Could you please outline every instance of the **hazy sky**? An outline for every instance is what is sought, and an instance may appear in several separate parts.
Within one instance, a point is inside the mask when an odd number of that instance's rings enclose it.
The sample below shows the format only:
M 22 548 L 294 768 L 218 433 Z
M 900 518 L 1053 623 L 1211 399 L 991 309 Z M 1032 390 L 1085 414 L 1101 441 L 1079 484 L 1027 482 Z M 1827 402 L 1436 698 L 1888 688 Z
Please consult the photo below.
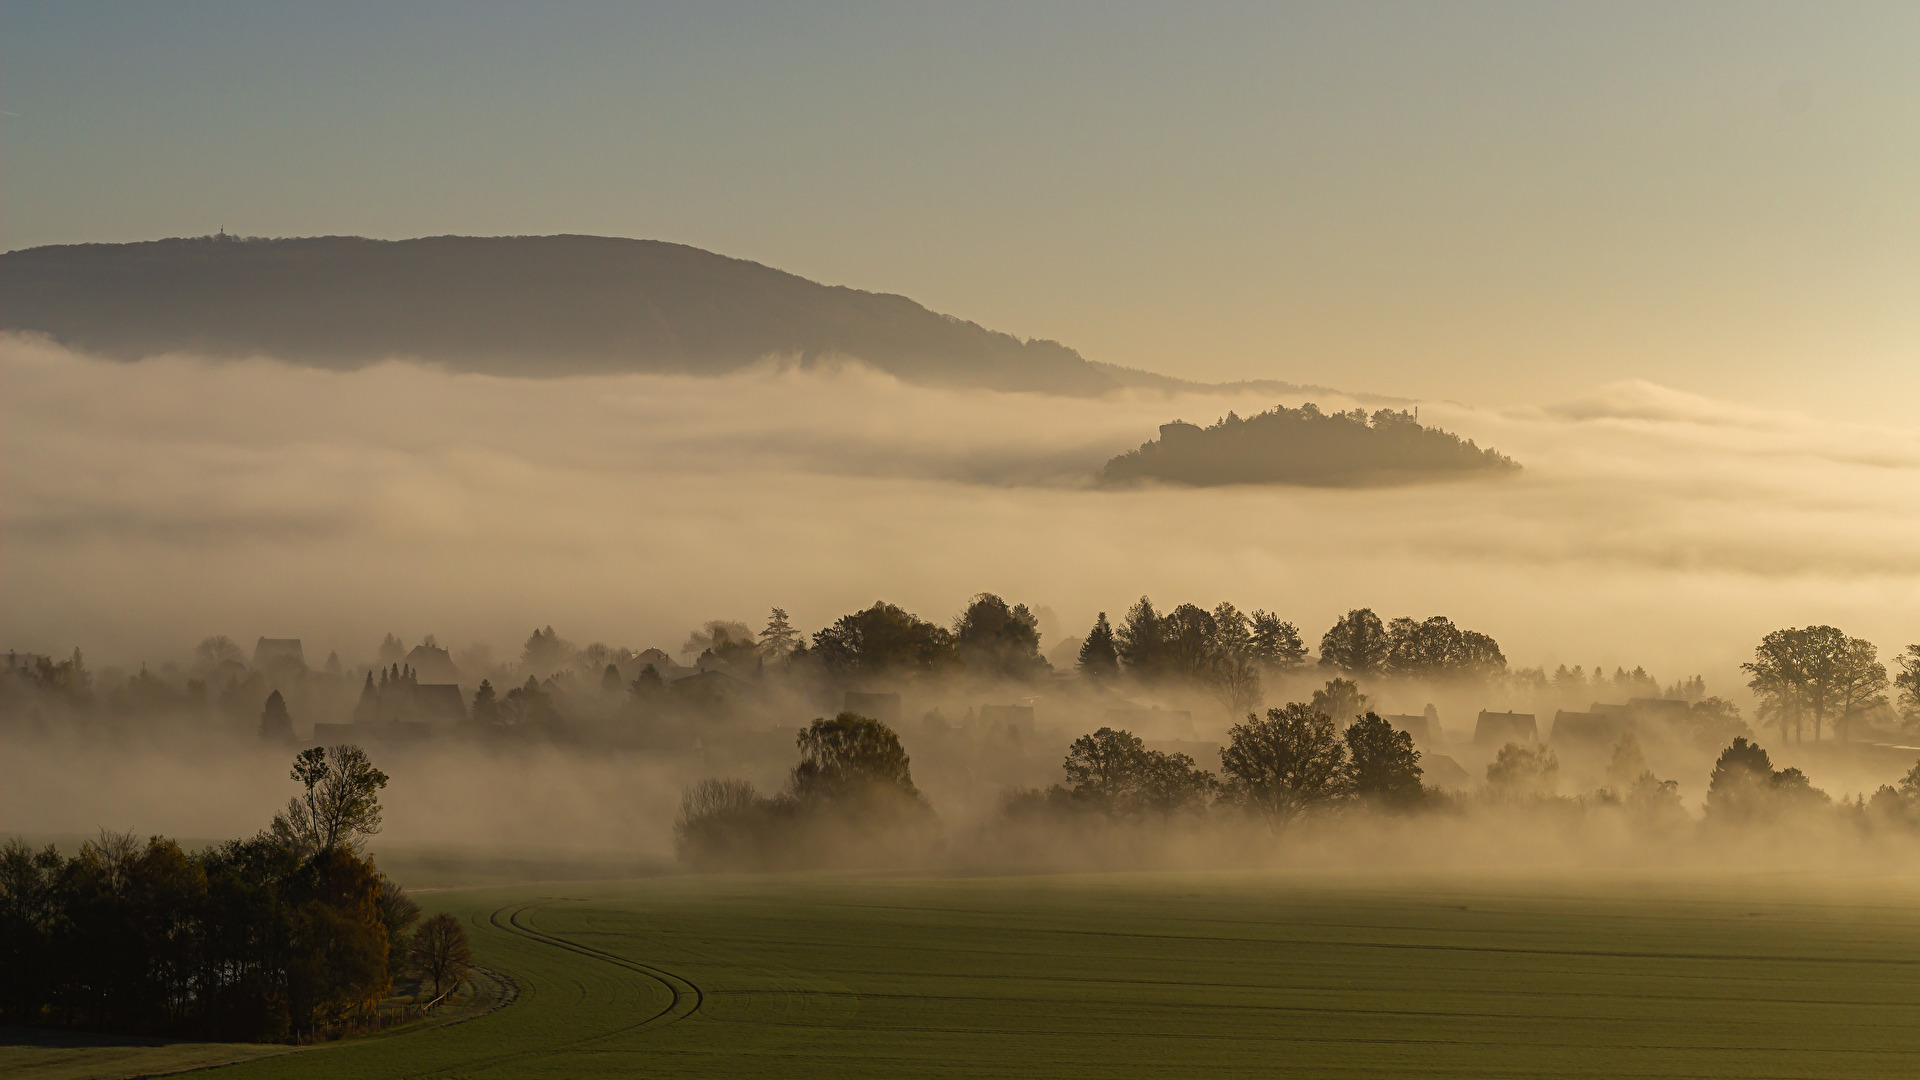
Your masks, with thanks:
M 1920 4 L 1520 4 L 749 6 L 706 1 L 683 5 L 305 5 L 5 3 L 0 24 L 0 247 L 211 233 L 416 235 L 581 232 L 669 239 L 763 262 L 824 281 L 904 294 L 992 327 L 1065 341 L 1092 358 L 1204 378 L 1267 376 L 1487 404 L 1555 400 L 1625 377 L 1755 402 L 1901 421 L 1920 400 Z

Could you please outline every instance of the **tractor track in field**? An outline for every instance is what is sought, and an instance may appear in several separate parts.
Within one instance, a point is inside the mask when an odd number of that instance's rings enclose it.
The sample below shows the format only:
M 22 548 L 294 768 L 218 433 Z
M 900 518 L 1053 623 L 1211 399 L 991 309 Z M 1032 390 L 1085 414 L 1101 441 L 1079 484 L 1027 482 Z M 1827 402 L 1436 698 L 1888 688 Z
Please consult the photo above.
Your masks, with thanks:
M 665 987 L 670 995 L 670 1001 L 664 1009 L 631 1023 L 576 1040 L 472 1059 L 412 1075 L 421 1077 L 463 1074 L 504 1064 L 538 1054 L 579 1049 L 608 1039 L 638 1031 L 666 1026 L 687 1018 L 699 1010 L 705 999 L 704 992 L 695 984 L 671 972 L 537 930 L 522 920 L 530 909 L 557 902 L 555 897 L 500 907 L 486 916 L 487 923 L 501 931 L 606 963 L 643 976 Z M 521 990 L 517 980 L 513 985 L 515 998 Z
M 645 1019 L 584 1041 L 590 1042 L 640 1029 L 665 1026 L 687 1018 L 699 1010 L 704 1002 L 704 993 L 698 985 L 672 972 L 537 930 L 522 920 L 528 910 L 553 902 L 543 900 L 512 906 L 505 927 L 498 921 L 501 913 L 509 910 L 505 907 L 497 910 L 489 917 L 495 926 L 536 941 L 608 963 L 642 975 L 660 984 L 670 992 L 671 1000 L 666 1008 Z

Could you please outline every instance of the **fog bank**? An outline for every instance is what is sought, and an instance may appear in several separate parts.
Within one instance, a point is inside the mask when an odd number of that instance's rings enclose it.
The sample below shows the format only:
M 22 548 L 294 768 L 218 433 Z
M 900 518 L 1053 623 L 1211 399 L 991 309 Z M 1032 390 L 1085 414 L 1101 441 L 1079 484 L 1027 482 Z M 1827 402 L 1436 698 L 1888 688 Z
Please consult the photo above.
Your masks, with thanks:
M 175 357 L 130 365 L 92 360 L 36 341 L 0 340 L 5 469 L 0 515 L 0 640 L 9 648 L 61 654 L 81 644 L 95 663 L 158 662 L 203 634 L 301 636 L 311 656 L 366 657 L 385 631 L 510 648 L 534 625 L 553 624 L 571 638 L 674 646 L 687 627 L 712 617 L 755 618 L 776 603 L 808 630 L 879 596 L 940 619 L 983 588 L 1055 610 L 1069 632 L 1139 596 L 1268 607 L 1315 635 L 1348 607 L 1449 616 L 1497 636 L 1514 665 L 1657 663 L 1670 677 L 1697 670 L 1725 688 L 1761 633 L 1779 626 L 1830 622 L 1893 649 L 1912 636 L 1920 583 L 1920 440 L 1912 431 L 1845 427 L 1633 383 L 1599 388 L 1580 400 L 1506 412 L 1423 402 L 1421 418 L 1500 449 L 1526 466 L 1512 481 L 1358 490 L 1259 488 L 1092 490 L 1086 481 L 1109 455 L 1138 445 L 1173 417 L 1202 422 L 1300 401 L 1136 393 L 1089 399 L 915 388 L 857 366 L 807 373 L 772 362 L 733 377 L 614 376 L 538 381 L 457 375 L 399 362 L 352 373 Z

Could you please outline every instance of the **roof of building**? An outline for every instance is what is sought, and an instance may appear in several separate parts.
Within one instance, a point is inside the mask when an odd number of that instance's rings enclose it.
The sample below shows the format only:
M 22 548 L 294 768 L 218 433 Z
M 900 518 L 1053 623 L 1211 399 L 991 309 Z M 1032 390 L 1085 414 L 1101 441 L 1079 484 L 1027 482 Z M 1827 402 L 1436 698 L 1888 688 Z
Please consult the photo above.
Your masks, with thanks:
M 262 636 L 258 638 L 252 664 L 257 667 L 278 663 L 305 665 L 301 639 L 275 639 Z
M 452 661 L 448 650 L 434 646 L 423 644 L 412 649 L 402 661 L 404 665 L 412 669 L 417 677 L 425 683 L 443 684 L 457 682 L 459 675 L 457 668 Z
M 456 684 L 424 683 L 412 686 L 413 705 L 421 717 L 429 721 L 441 719 L 463 720 L 467 717 L 462 689 Z

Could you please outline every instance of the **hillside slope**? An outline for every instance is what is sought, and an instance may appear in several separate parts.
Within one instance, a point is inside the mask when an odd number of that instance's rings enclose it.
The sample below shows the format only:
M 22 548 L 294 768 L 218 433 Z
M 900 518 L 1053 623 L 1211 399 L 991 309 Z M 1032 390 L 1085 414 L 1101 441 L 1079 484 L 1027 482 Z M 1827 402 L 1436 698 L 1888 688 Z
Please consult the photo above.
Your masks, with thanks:
M 915 383 L 1093 395 L 1133 382 L 1055 342 L 1023 340 L 926 309 L 908 298 L 821 284 L 759 264 L 665 242 L 582 236 L 489 238 L 445 237 L 392 241 L 344 237 L 260 240 L 221 237 L 44 247 L 0 254 L 0 330 L 43 333 L 71 347 L 125 360 L 174 351 L 219 356 L 267 355 L 318 366 L 350 368 L 392 357 L 419 358 L 457 370 L 540 376 L 631 371 L 719 374 L 776 354 L 811 360 L 853 357 Z

